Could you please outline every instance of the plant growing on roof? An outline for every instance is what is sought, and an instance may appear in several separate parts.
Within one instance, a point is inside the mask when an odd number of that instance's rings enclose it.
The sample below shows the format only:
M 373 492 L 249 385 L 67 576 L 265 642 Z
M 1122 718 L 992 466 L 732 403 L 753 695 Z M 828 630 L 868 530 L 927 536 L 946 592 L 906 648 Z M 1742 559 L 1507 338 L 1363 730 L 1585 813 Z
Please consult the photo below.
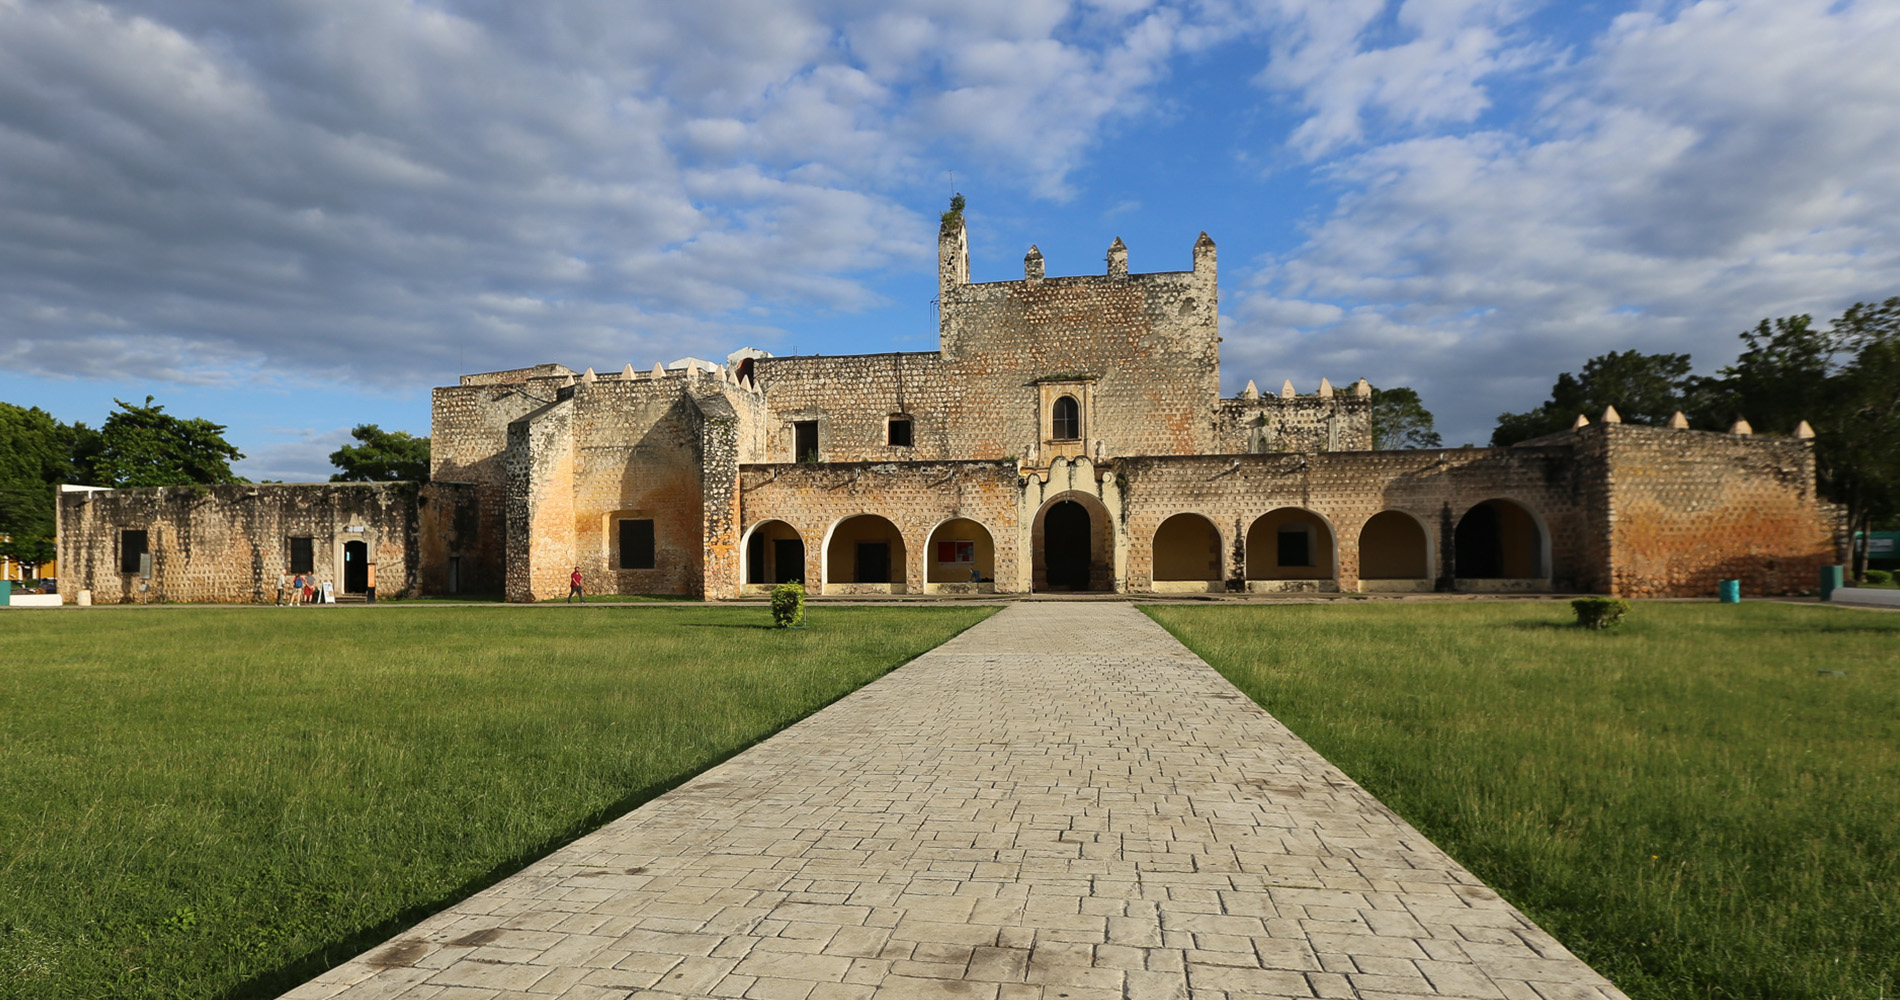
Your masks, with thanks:
M 947 230 L 953 228 L 961 222 L 966 204 L 965 197 L 959 193 L 955 193 L 952 197 L 949 210 L 943 213 L 940 218 L 942 227 Z

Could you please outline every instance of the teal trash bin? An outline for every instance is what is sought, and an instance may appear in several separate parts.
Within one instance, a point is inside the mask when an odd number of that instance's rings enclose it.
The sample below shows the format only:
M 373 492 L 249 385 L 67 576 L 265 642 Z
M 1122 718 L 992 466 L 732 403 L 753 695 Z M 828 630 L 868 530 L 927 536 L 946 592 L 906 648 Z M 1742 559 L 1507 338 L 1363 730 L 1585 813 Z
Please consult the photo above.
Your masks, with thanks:
M 4 580 L 0 580 L 0 607 L 9 606 L 12 586 L 12 581 Z
M 1821 567 L 1820 575 L 1820 598 L 1824 601 L 1831 600 L 1831 596 L 1834 591 L 1844 586 L 1844 567 L 1840 565 L 1829 565 Z
M 1740 581 L 1736 579 L 1720 580 L 1718 587 L 1719 598 L 1721 603 L 1739 603 L 1741 599 L 1740 590 Z

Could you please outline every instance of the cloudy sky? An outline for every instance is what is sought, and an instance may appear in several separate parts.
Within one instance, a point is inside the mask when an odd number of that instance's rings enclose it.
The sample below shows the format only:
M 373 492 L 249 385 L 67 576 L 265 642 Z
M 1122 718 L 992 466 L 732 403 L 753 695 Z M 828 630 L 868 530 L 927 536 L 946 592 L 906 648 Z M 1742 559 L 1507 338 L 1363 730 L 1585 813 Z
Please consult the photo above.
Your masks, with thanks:
M 1419 388 L 1450 443 L 1485 442 L 1497 413 L 1537 405 L 1555 375 L 1607 350 L 1690 351 L 1705 372 L 1734 358 L 1738 332 L 1766 315 L 1836 316 L 1850 303 L 1900 294 L 1900 11 L 1892 0 L 1581 3 L 1520 0 L 695 0 L 245 0 L 0 0 L 0 398 L 97 425 L 118 395 L 228 424 L 251 478 L 317 479 L 354 422 L 427 433 L 429 389 L 462 373 L 552 361 L 604 370 L 755 345 L 780 354 L 933 349 L 934 221 L 953 190 L 968 196 L 975 280 L 1020 278 L 1022 253 L 1039 243 L 1052 274 L 1096 273 L 1114 236 L 1128 241 L 1132 270 L 1185 269 L 1201 229 L 1221 246 L 1225 389 L 1367 379 Z

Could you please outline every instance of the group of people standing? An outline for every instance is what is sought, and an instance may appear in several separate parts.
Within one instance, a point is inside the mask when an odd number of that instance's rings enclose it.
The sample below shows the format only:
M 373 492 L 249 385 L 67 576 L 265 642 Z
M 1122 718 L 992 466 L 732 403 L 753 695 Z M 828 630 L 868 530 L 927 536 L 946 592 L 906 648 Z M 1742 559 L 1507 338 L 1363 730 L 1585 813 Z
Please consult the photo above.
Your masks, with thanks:
M 326 588 L 320 588 L 313 575 L 300 573 L 294 576 L 280 575 L 277 604 L 281 606 L 293 606 L 323 603 Z

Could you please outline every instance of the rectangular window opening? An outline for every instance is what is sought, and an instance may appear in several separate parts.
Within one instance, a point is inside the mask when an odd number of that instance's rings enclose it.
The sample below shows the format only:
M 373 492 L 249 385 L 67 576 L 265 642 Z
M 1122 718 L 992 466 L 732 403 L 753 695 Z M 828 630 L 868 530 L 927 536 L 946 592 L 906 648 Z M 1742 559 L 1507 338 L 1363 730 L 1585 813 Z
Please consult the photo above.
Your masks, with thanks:
M 655 545 L 654 522 L 650 519 L 627 519 L 619 521 L 619 569 L 653 569 L 655 565 Z
M 312 537 L 290 537 L 289 542 L 289 571 L 294 574 L 314 572 L 314 546 Z
M 907 417 L 893 417 L 888 420 L 887 431 L 887 440 L 890 447 L 911 447 L 913 442 L 912 433 L 912 421 Z
M 819 460 L 818 430 L 818 421 L 797 421 L 793 423 L 795 443 L 795 462 L 815 462 Z
M 148 531 L 140 529 L 129 529 L 121 531 L 121 573 L 139 573 L 141 569 L 141 557 L 147 554 L 149 550 Z

